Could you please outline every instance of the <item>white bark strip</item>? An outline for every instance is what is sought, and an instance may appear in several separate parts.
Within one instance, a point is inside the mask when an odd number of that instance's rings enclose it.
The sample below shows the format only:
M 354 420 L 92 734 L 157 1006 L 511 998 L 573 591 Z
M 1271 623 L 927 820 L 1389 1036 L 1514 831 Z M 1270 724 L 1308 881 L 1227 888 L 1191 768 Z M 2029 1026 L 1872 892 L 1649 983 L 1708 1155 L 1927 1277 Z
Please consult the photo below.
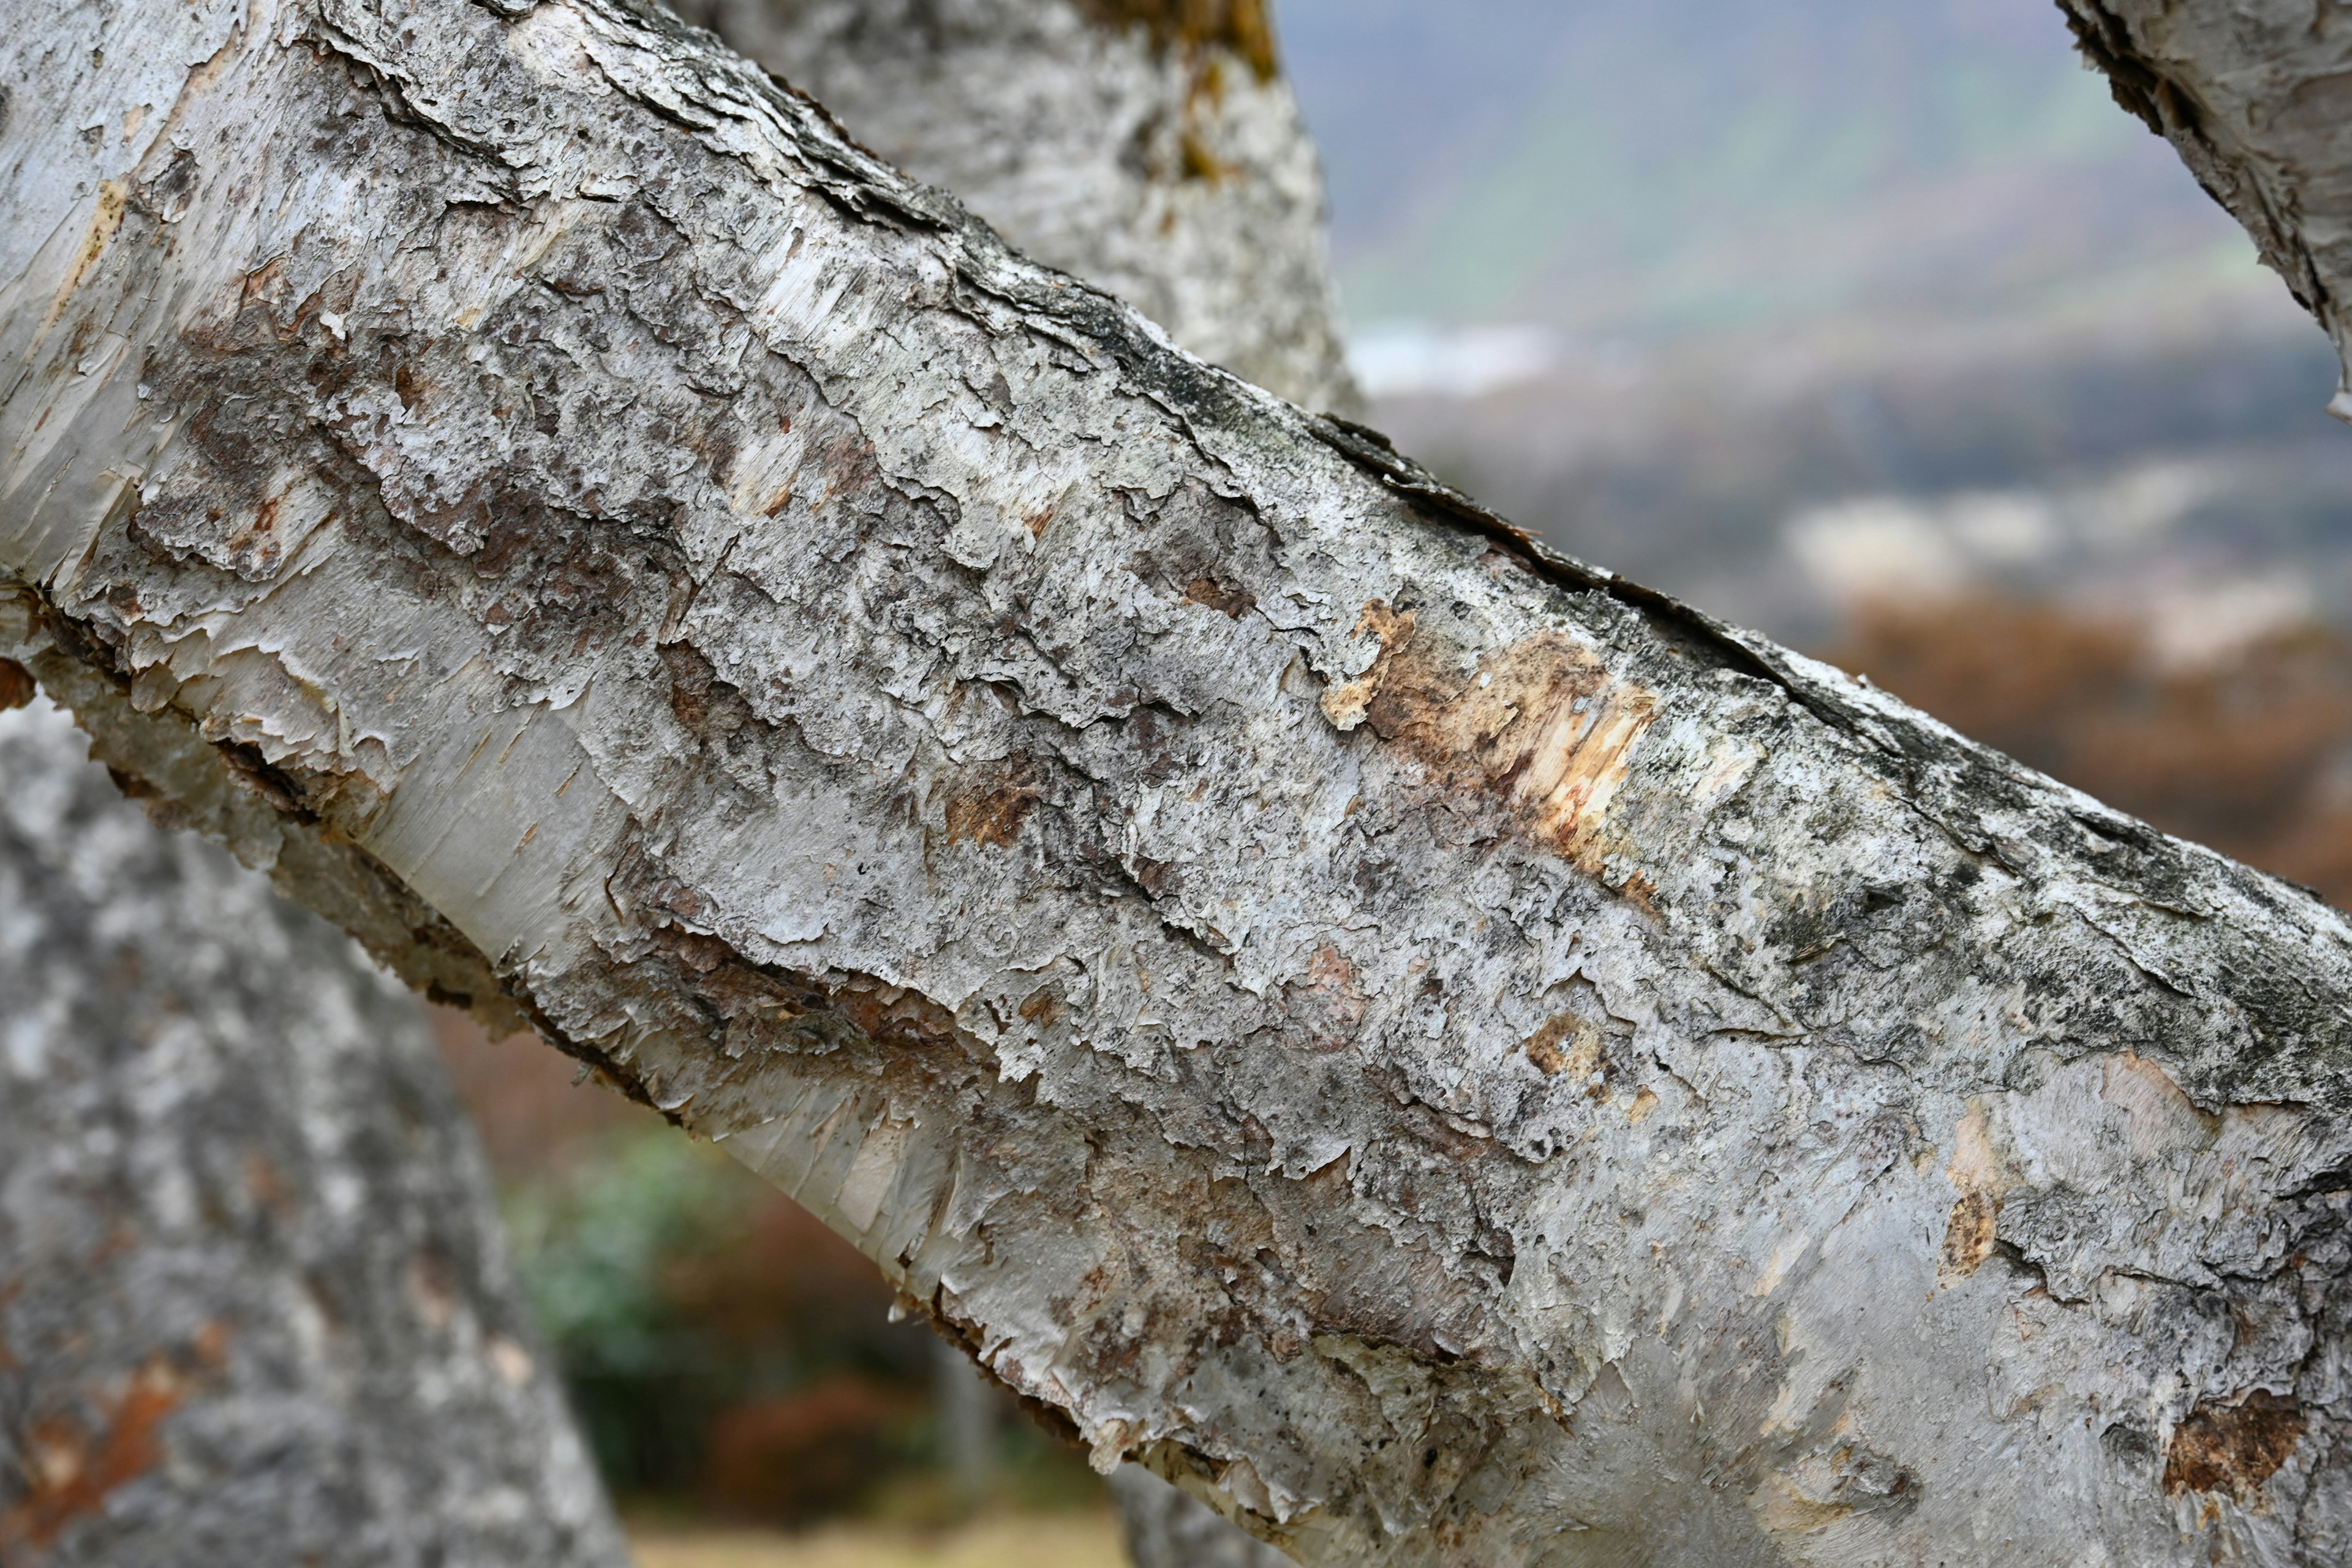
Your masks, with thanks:
M 1375 443 L 1171 353 L 1128 310 L 1009 254 L 956 207 L 848 146 L 808 104 L 625 0 L 139 4 L 30 26 L 18 0 L 0 168 L 0 563 L 20 585 L 15 644 L 133 773 L 426 983 L 509 995 L 552 1037 L 730 1147 L 845 1231 L 1019 1391 L 1065 1413 L 1105 1464 L 1137 1454 L 1307 1561 L 1591 1563 L 2337 1562 L 2352 1552 L 2343 1321 L 2352 1265 L 2347 927 L 2318 900 L 2123 818 L 1814 665 L 1525 545 Z

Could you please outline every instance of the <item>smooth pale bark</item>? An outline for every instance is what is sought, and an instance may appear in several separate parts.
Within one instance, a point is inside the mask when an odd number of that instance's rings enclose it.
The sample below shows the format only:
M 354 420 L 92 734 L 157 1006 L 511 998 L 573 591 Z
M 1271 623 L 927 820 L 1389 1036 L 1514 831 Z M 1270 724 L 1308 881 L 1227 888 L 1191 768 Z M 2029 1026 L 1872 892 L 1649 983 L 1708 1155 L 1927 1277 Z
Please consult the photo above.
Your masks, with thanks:
M 2342 1356 L 2352 1197 L 2352 932 L 2319 900 L 2108 811 L 1817 665 L 1528 544 L 1379 445 L 1173 353 L 1124 307 L 1013 256 L 948 198 L 903 181 L 759 73 L 618 1 L 138 5 L 7 30 L 18 60 L 0 186 L 0 563 L 19 585 L 4 635 L 99 735 L 106 758 L 427 984 L 508 1009 L 795 1193 L 1108 1465 L 1136 1456 L 1311 1563 L 2333 1563 L 2352 1550 Z
M 2059 0 L 2088 59 L 2108 75 L 2117 102 L 2169 140 L 2204 187 L 2249 230 L 2263 258 L 2327 331 L 2347 369 L 2330 412 L 2352 421 L 2352 18 L 2338 5 L 2305 0 L 2232 0 L 2229 3 L 2181 4 L 2177 0 Z
M 1315 150 L 1278 64 L 1265 0 L 681 0 L 674 8 L 824 103 L 856 140 L 909 174 L 950 190 L 1018 250 L 1129 301 L 1192 353 L 1309 408 L 1351 412 L 1359 401 L 1343 358 L 1327 262 L 1322 179 Z
M 45 706 L 0 717 L 0 1561 L 27 1568 L 183 1563 L 264 1568 L 623 1568 L 628 1557 L 507 1270 L 485 1168 L 415 1004 L 328 925 L 289 906 L 215 846 L 157 831 L 114 788 L 63 715 Z

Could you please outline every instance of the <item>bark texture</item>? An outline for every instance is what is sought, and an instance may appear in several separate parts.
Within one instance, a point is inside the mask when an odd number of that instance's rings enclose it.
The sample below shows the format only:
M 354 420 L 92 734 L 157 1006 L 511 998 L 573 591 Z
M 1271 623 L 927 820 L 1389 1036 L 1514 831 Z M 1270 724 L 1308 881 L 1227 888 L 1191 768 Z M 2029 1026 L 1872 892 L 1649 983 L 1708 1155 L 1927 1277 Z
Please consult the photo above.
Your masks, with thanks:
M 1109 1479 L 1121 1517 L 1124 1539 L 1132 1568 L 1287 1568 L 1289 1558 L 1244 1532 L 1208 1507 L 1139 1466 L 1123 1464 Z
M 2249 230 L 2263 258 L 2327 331 L 2347 369 L 2329 412 L 2352 421 L 2352 15 L 2325 0 L 2233 0 L 2230 3 L 2183 4 L 2179 0 L 2059 0 L 2088 59 L 2108 76 L 2116 101 L 2169 141 L 2205 188 Z
M 2352 1292 L 2352 931 L 2318 900 L 2109 811 L 1822 667 L 1528 542 L 1356 427 L 1310 416 L 1170 349 L 1130 310 L 1013 254 L 958 206 L 850 145 L 808 101 L 626 0 L 257 0 L 250 8 L 141 0 L 5 29 L 18 95 L 0 156 L 0 563 L 15 583 L 0 636 L 75 706 L 112 765 L 360 934 L 415 981 L 520 1012 L 620 1085 L 711 1134 L 856 1241 L 1007 1384 L 1068 1421 L 1105 1467 L 1135 1456 L 1307 1562 L 1511 1563 L 2335 1563 L 2352 1553 L 2352 1396 L 2342 1355 Z
M 676 0 L 672 9 L 818 99 L 856 137 L 905 172 L 950 190 L 1020 250 L 1132 303 L 1191 352 L 1307 407 L 1355 412 L 1361 403 L 1346 365 L 1328 265 L 1323 188 L 1315 150 L 1277 64 L 1270 19 L 1259 0 L 1080 4 L 1060 0 Z M 1282 1560 L 1202 1504 L 1130 1465 L 1112 1478 L 1129 1552 L 1138 1568 L 1210 1568 Z
M 35 1567 L 208 1564 L 331 1568 L 624 1568 L 626 1552 L 506 1272 L 484 1166 L 414 1003 L 322 921 L 290 907 L 213 845 L 156 831 L 91 763 L 65 716 L 46 707 L 0 716 L 0 988 L 8 1006 L 0 1039 L 0 1562 Z
M 1020 251 L 1126 300 L 1190 352 L 1311 409 L 1353 410 L 1359 400 L 1345 365 L 1328 268 L 1322 179 L 1313 145 L 1278 64 L 1263 0 L 678 0 L 677 11 L 821 101 L 857 140 L 902 170 L 952 192 Z

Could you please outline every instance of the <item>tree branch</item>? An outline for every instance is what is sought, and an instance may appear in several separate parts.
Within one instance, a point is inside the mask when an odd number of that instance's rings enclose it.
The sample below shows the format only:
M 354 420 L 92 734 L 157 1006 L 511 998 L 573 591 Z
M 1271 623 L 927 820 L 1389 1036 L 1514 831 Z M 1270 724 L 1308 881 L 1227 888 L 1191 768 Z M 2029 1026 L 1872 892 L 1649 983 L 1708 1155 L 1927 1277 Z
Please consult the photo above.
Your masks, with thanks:
M 2233 5 L 2163 5 L 2151 0 L 2059 0 L 2087 60 L 2108 76 L 2116 101 L 2169 141 L 2200 182 L 2251 233 L 2263 262 L 2280 274 L 2297 300 L 2312 312 L 2352 365 L 2352 321 L 2344 306 L 2352 273 L 2352 34 L 2333 8 L 2276 0 L 2244 0 Z M 2352 371 L 2329 409 L 2352 421 Z
M 250 15 L 140 0 L 109 37 L 79 11 L 13 110 L 0 202 L 0 562 L 16 584 L 15 647 L 134 775 L 416 978 L 503 1005 L 770 1176 L 857 1243 L 1015 1389 L 1066 1416 L 1104 1465 L 1136 1455 L 1307 1561 L 1860 1563 L 1965 1554 L 2011 1563 L 2204 1562 L 2222 1548 L 2326 1562 L 2350 1521 L 2335 1355 L 2347 1291 L 2347 928 L 2316 900 L 2105 810 L 1828 669 L 1528 544 L 1373 441 L 1187 359 L 1118 302 L 1015 257 L 950 199 L 900 178 L 764 76 L 625 0 L 261 3 Z

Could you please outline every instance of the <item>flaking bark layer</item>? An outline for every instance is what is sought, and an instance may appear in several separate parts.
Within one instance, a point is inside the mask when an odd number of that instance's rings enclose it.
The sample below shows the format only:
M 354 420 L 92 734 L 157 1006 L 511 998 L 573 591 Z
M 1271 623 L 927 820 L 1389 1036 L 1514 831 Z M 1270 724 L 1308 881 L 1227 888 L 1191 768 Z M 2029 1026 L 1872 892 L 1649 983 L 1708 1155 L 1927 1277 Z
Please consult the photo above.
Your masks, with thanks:
M 2352 1187 L 2347 927 L 2311 896 L 2127 820 L 1827 669 L 1528 542 L 1355 426 L 1313 417 L 1181 353 L 1116 301 L 1019 258 L 950 198 L 898 176 L 769 78 L 624 0 L 262 0 L 254 10 L 142 3 L 9 33 L 26 68 L 0 195 L 0 562 L 15 582 L 13 653 L 74 700 L 110 762 L 419 973 L 439 964 L 798 1194 L 1105 1463 L 1139 1457 L 1309 1563 L 1745 1563 L 2336 1562 L 2352 1550 L 2343 1344 Z M 2221 1411 L 2272 1412 L 2248 1442 Z
M 1023 252 L 1130 302 L 1184 348 L 1307 407 L 1350 412 L 1359 399 L 1344 361 L 1326 253 L 1324 188 L 1314 148 L 1287 84 L 1276 70 L 1271 27 L 1258 0 L 680 0 L 675 9 L 823 102 L 856 139 L 909 174 L 950 190 Z

